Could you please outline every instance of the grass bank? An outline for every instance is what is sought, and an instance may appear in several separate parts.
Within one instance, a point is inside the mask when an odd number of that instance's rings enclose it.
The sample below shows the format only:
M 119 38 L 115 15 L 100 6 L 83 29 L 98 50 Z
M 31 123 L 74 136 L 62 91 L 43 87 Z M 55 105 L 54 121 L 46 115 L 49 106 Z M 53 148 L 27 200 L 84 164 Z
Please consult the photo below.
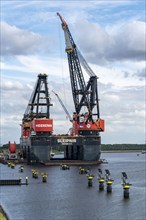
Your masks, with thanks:
M 0 220 L 7 220 L 7 218 L 3 215 L 4 214 L 0 212 Z
M 8 218 L 1 205 L 0 207 L 0 220 L 8 220 Z

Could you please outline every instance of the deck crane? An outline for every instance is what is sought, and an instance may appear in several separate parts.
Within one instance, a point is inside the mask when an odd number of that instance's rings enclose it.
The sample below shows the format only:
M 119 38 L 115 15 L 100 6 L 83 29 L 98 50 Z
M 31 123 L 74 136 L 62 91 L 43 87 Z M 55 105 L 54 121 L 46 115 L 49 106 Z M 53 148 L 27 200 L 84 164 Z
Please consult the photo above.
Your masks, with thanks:
M 64 104 L 63 104 L 62 100 L 60 99 L 59 95 L 52 90 L 52 91 L 56 96 L 57 97 L 63 109 L 63 108 L 70 122 L 73 123 L 73 120 L 70 114 L 69 113 L 68 111 Z M 73 126 L 71 128 L 70 127 L 68 133 L 66 134 L 73 135 L 74 134 L 74 131 L 73 131 Z M 73 124 L 72 125 L 73 125 Z
M 104 131 L 104 120 L 100 119 L 99 104 L 97 85 L 97 78 L 98 78 L 91 69 L 82 55 L 76 45 L 69 30 L 68 26 L 66 22 L 59 13 L 57 13 L 62 23 L 62 27 L 64 32 L 66 48 L 65 50 L 67 54 L 68 60 L 69 69 L 71 82 L 72 92 L 75 108 L 75 113 L 73 114 L 73 118 L 75 135 L 98 135 L 100 131 Z M 85 70 L 88 74 L 89 76 L 89 80 L 87 84 L 86 85 L 81 66 L 82 65 Z M 85 112 L 83 107 L 87 108 Z
M 55 94 L 59 101 L 64 110 L 68 117 L 71 123 L 72 121 L 73 123 L 73 120 L 67 109 L 60 98 L 59 95 L 52 90 L 53 93 Z

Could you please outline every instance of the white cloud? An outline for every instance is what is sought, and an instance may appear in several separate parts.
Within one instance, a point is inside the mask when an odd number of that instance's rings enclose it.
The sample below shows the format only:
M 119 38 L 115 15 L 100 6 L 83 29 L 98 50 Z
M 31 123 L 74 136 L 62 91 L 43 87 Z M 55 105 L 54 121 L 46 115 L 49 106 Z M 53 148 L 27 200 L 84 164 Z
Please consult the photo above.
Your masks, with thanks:
M 2 55 L 15 55 L 32 54 L 37 51 L 41 51 L 43 48 L 45 51 L 44 43 L 46 40 L 46 38 L 41 36 L 40 34 L 29 32 L 26 30 L 20 29 L 15 26 L 12 26 L 8 24 L 5 22 L 1 22 L 1 46 L 2 44 L 1 51 Z
M 119 101 L 120 97 L 118 95 L 112 94 L 105 94 L 104 97 L 104 101 L 109 101 L 109 100 L 114 102 L 115 101 Z
M 146 26 L 145 22 L 139 21 L 135 21 L 126 23 L 121 26 L 119 26 L 112 31 L 107 31 L 110 29 L 107 30 L 97 23 L 92 23 L 86 20 L 82 20 L 78 22 L 77 27 L 77 34 L 76 38 L 78 39 L 78 44 L 82 49 L 82 50 L 86 55 L 90 62 L 98 64 L 106 64 L 114 61 L 115 62 L 125 60 L 125 61 L 130 60 L 137 61 L 141 60 L 144 61 L 145 57 L 146 48 L 145 37 Z
M 133 60 L 144 60 L 145 58 L 146 47 L 145 38 L 146 25 L 144 22 L 138 21 L 132 21 L 134 22 L 125 23 L 123 26 L 119 27 L 116 33 L 112 33 L 113 41 L 114 41 L 111 49 L 108 54 L 108 58 L 111 60 L 123 60 L 121 59 L 128 60 L 126 59 Z
M 7 81 L 4 81 L 3 83 L 2 81 L 1 90 L 7 90 L 5 91 L 12 90 L 16 90 L 14 91 L 22 89 L 23 87 L 22 83 L 21 83 L 17 81 L 14 82 L 10 81 L 5 82 Z
M 2 57 L 1 70 L 2 81 L 1 85 L 2 111 L 2 143 L 15 139 L 19 143 L 20 131 L 20 124 L 32 92 L 39 73 L 47 73 L 49 90 L 53 106 L 50 110 L 54 123 L 54 133 L 66 133 L 71 126 L 70 122 L 66 120 L 66 115 L 58 101 L 51 91 L 53 90 L 58 93 L 71 115 L 74 110 L 74 106 L 72 98 L 69 73 L 67 59 L 64 50 L 65 46 L 63 32 L 60 26 L 60 22 L 56 15 L 58 9 L 68 24 L 76 44 L 81 50 L 86 60 L 99 78 L 98 82 L 99 92 L 101 118 L 105 118 L 105 132 L 101 134 L 102 138 L 102 143 L 143 143 L 144 139 L 145 113 L 144 107 L 145 81 L 144 83 L 145 71 L 145 59 L 144 61 L 145 45 L 144 37 L 145 35 L 145 25 L 143 11 L 135 7 L 140 3 L 137 1 L 121 1 L 116 1 L 101 1 L 91 1 L 91 3 L 75 1 L 45 1 L 43 5 L 41 1 L 22 1 L 24 2 L 13 1 L 13 3 L 2 2 L 2 52 L 4 56 Z M 57 43 L 58 28 L 60 35 Z M 85 77 L 86 82 L 89 79 Z
M 25 66 L 21 66 L 17 64 L 13 65 L 15 64 L 8 64 L 9 62 L 7 64 L 7 61 L 3 62 L 1 64 L 1 70 L 9 70 L 14 71 L 12 70 L 22 72 L 28 72 L 28 70 L 29 69 L 25 68 Z
M 134 112 L 128 114 L 133 117 L 138 117 L 145 118 L 145 110 L 143 109 L 139 110 L 141 109 L 137 110 L 134 111 Z
M 19 76 L 17 76 L 21 78 L 23 77 L 25 81 L 29 76 L 29 79 L 40 73 L 46 73 L 49 77 L 57 78 L 55 77 L 64 78 L 69 78 L 69 73 L 67 61 L 60 58 L 47 56 L 30 55 L 24 56 L 20 55 L 14 57 L 15 63 L 13 63 L 11 64 L 10 62 L 6 60 L 1 63 L 1 69 L 2 73 L 3 73 L 3 77 L 6 77 L 4 73 L 3 72 L 8 70 L 10 70 L 14 72 L 14 74 L 11 76 L 8 77 L 15 77 L 15 71 L 16 72 L 17 72 Z

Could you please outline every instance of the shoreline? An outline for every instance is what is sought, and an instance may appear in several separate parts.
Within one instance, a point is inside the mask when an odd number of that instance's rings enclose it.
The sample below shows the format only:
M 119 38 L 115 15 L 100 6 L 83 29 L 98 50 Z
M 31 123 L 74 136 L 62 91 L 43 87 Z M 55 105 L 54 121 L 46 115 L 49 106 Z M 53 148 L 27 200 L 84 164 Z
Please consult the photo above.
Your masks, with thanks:
M 142 150 L 101 150 L 101 153 L 105 153 L 103 152 L 108 153 L 119 153 L 122 152 L 120 153 L 125 152 L 137 152 L 141 153 L 144 151 Z M 143 152 L 146 153 L 146 151 Z
M 135 153 L 142 154 L 146 154 L 146 151 L 144 150 L 101 150 L 101 154 L 104 153 Z M 6 163 L 11 162 L 11 160 L 5 160 L 4 158 L 0 158 L 0 163 L 4 164 L 8 164 Z M 20 164 L 25 163 L 24 161 L 14 160 L 13 162 L 16 164 Z M 56 155 L 61 155 L 60 154 L 60 151 L 59 154 L 57 154 L 57 152 L 56 151 Z M 0 205 L 0 209 L 1 211 L 1 207 Z M 53 163 L 49 163 L 52 164 L 53 166 Z M 84 162 L 83 160 L 82 162 Z M 60 161 L 61 163 L 61 160 Z

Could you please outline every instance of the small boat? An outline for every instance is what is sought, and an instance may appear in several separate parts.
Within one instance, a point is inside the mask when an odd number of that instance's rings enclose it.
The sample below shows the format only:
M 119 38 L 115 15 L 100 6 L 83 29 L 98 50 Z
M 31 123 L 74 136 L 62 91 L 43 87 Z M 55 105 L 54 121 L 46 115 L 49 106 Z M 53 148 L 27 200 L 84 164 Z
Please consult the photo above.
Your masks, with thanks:
M 52 149 L 51 147 L 50 153 L 50 157 L 53 158 L 55 154 L 52 150 Z
M 51 155 L 49 156 L 54 157 L 55 153 L 54 154 L 53 152 L 49 154 Z
M 145 149 L 144 151 L 143 149 L 141 153 L 144 154 L 146 153 Z

